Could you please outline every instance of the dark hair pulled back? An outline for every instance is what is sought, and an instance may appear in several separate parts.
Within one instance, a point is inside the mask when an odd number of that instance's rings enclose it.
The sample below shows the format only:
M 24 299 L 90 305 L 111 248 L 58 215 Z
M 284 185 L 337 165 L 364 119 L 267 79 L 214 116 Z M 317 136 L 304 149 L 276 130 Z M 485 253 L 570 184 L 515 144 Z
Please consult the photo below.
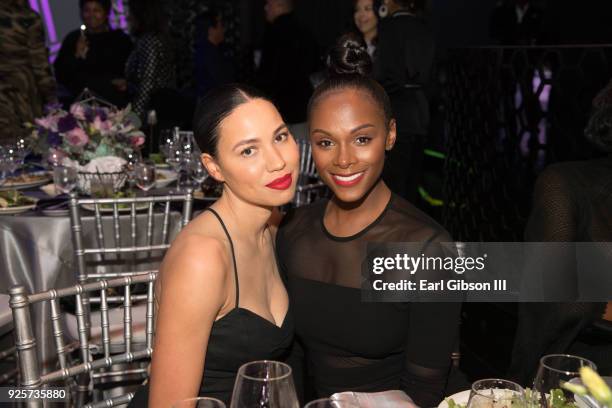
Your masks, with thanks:
M 226 84 L 213 89 L 206 94 L 198 103 L 194 116 L 193 127 L 195 140 L 203 153 L 207 153 L 214 157 L 218 156 L 218 147 L 220 136 L 220 127 L 222 122 L 226 118 L 239 106 L 253 99 L 262 99 L 270 101 L 262 92 L 250 86 L 239 84 Z
M 387 94 L 380 84 L 371 77 L 373 65 L 365 43 L 361 37 L 355 33 L 349 33 L 340 37 L 329 53 L 328 64 L 328 78 L 316 88 L 308 104 L 308 111 L 309 115 L 319 99 L 329 93 L 345 89 L 352 89 L 362 91 L 368 94 L 378 106 L 384 116 L 386 126 L 388 126 L 393 116 L 390 100 Z

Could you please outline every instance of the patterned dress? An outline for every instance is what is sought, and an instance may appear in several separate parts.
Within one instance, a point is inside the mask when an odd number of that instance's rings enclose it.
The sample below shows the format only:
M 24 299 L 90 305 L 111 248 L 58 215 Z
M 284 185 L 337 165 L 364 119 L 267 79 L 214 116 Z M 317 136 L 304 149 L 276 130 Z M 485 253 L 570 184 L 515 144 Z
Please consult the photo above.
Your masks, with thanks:
M 160 34 L 146 33 L 141 36 L 137 41 L 134 49 L 127 62 L 126 75 L 132 95 L 132 108 L 142 119 L 150 108 L 151 97 L 158 91 L 165 89 L 172 89 L 176 87 L 176 77 L 174 61 L 174 51 L 168 39 Z
M 29 122 L 42 115 L 44 105 L 56 101 L 56 84 L 51 72 L 48 60 L 48 53 L 46 49 L 42 22 L 39 16 L 26 5 L 24 1 L 18 0 L 1 0 L 0 6 L 0 144 L 12 143 L 19 137 L 25 136 L 27 132 L 23 124 Z

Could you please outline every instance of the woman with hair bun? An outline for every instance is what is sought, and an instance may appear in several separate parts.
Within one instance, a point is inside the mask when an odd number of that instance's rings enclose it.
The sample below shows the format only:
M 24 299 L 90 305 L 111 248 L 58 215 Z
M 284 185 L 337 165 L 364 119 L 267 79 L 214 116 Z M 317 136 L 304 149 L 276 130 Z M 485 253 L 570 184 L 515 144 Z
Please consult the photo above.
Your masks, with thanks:
M 207 94 L 195 113 L 194 128 L 196 140 L 203 153 L 201 159 L 212 178 L 224 184 L 220 199 L 188 224 L 177 237 L 163 259 L 156 285 L 158 308 L 150 383 L 137 394 L 130 405 L 168 408 L 181 400 L 198 396 L 210 396 L 229 403 L 237 372 L 241 365 L 254 360 L 283 360 L 293 340 L 293 322 L 286 290 L 278 271 L 273 246 L 278 219 L 276 208 L 289 202 L 295 193 L 299 155 L 297 146 L 275 106 L 259 92 L 246 86 L 232 84 L 219 87 Z
M 404 390 L 419 406 L 436 406 L 443 397 L 453 349 L 457 340 L 460 305 L 456 303 L 361 303 L 362 266 L 368 242 L 421 242 L 421 253 L 427 256 L 441 256 L 440 242 L 451 241 L 445 230 L 413 205 L 392 192 L 381 178 L 386 153 L 393 148 L 396 138 L 396 126 L 388 96 L 380 85 L 369 76 L 372 64 L 364 43 L 355 33 L 340 38 L 330 55 L 330 77 L 315 90 L 309 104 L 309 133 L 313 156 L 319 175 L 333 193 L 333 197 L 290 212 L 284 219 L 277 237 L 277 252 L 280 266 L 284 273 L 296 323 L 296 334 L 305 351 L 307 371 L 317 396 L 328 396 L 341 391 L 374 392 L 396 389 Z

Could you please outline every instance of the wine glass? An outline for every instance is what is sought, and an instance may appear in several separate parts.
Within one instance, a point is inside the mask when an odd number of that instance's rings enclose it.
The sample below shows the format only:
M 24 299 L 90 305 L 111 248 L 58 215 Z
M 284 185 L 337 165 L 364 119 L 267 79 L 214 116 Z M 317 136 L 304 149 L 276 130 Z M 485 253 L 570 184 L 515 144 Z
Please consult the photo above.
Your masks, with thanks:
M 156 174 L 155 167 L 154 163 L 148 162 L 149 161 L 138 163 L 134 168 L 134 176 L 137 186 L 143 191 L 147 192 L 156 185 Z
M 176 143 L 176 140 L 174 132 L 172 129 L 165 129 L 160 131 L 160 141 L 159 150 L 163 155 L 166 159 L 169 155 L 169 147 Z
M 192 398 L 179 401 L 172 406 L 172 408 L 226 408 L 226 405 L 221 401 L 217 399 L 208 397 L 200 397 L 196 398 Z
M 524 389 L 519 385 L 511 381 L 500 379 L 483 379 L 473 383 L 471 389 L 469 399 L 467 404 L 467 408 L 484 408 L 507 407 L 511 406 L 526 407 L 526 398 Z
M 193 181 L 193 187 L 197 188 L 201 187 L 202 183 L 207 179 L 209 175 L 206 169 L 203 165 L 201 161 L 199 156 L 193 154 L 189 161 L 186 165 L 189 176 Z
M 56 166 L 53 170 L 53 179 L 56 191 L 66 194 L 68 194 L 76 187 L 78 174 L 77 169 L 73 167 L 61 166 Z
M 286 364 L 280 362 L 263 360 L 247 363 L 240 367 L 237 376 L 233 391 L 230 408 L 246 408 L 255 407 L 278 408 L 299 408 L 297 397 L 293 380 L 291 368 Z
M 564 382 L 575 382 L 580 380 L 580 368 L 586 366 L 590 367 L 594 370 L 598 370 L 594 363 L 584 358 L 577 356 L 562 354 L 552 354 L 541 357 L 539 367 L 533 385 L 534 390 L 537 391 L 541 407 L 546 405 L 547 396 L 551 396 L 551 392 L 555 392 L 559 396 L 563 395 L 567 401 L 573 401 L 574 397 L 573 393 L 561 387 Z
M 304 408 L 358 408 L 359 406 L 352 402 L 344 400 L 334 400 L 330 398 L 321 398 L 323 399 L 318 399 L 310 402 L 306 404 Z

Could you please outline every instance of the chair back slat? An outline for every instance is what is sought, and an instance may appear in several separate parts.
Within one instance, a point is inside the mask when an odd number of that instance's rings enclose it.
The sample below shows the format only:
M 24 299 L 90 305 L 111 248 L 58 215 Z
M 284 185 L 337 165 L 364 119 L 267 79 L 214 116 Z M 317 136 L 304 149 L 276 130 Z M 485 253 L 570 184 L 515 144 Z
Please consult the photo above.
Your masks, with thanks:
M 120 247 L 122 246 L 121 239 L 121 234 L 120 221 L 118 208 L 119 204 L 118 203 L 114 203 L 112 204 L 113 212 L 113 226 L 115 245 L 116 247 Z
M 87 319 L 85 313 L 86 307 L 85 309 L 83 299 L 82 286 L 81 291 L 76 294 L 76 309 L 75 313 L 77 321 L 78 331 L 78 335 L 81 352 L 82 360 L 86 362 L 89 361 L 90 353 L 89 347 L 90 327 L 90 323 L 88 317 Z M 80 287 L 78 284 L 77 287 Z
M 154 282 L 148 282 L 147 293 L 146 318 L 146 348 L 153 348 L 154 322 L 154 289 Z
M 129 285 L 125 286 L 124 301 L 124 333 L 125 353 L 131 353 L 132 339 L 132 315 L 131 290 Z
M 162 230 L 162 237 L 161 241 L 162 243 L 166 243 L 167 242 L 168 234 L 169 223 L 170 207 L 170 202 L 166 202 L 164 208 L 164 214 Z
M 59 364 L 61 369 L 65 369 L 67 365 L 67 349 L 64 343 L 64 339 L 63 332 L 61 325 L 61 312 L 58 299 L 55 298 L 50 300 L 51 312 L 51 318 L 53 333 Z
M 102 219 L 98 203 L 94 205 L 95 215 L 96 242 L 97 247 L 103 247 L 105 240 L 104 235 L 104 231 L 102 225 Z M 101 261 L 105 260 L 104 254 L 100 254 L 98 260 Z M 80 210 L 78 205 L 76 205 L 77 210 L 81 211 Z M 84 276 L 86 271 L 83 271 Z
M 100 291 L 100 304 L 101 322 L 102 338 L 104 357 L 106 358 L 110 357 L 110 336 L 109 329 L 110 327 L 108 309 L 108 303 L 107 292 L 105 288 Z

